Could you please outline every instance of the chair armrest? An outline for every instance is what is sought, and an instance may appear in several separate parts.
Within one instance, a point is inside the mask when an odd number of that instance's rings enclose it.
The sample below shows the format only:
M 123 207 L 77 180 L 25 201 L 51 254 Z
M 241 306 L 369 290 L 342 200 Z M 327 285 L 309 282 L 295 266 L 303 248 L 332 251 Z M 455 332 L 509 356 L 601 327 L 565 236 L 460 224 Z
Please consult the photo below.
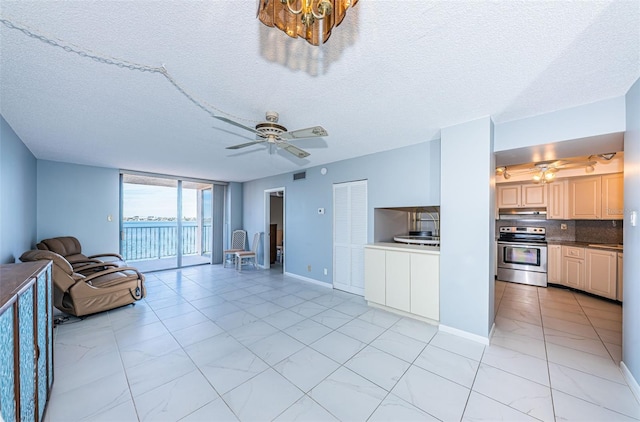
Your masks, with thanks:
M 117 268 L 118 266 L 117 264 L 108 262 L 98 262 L 90 264 L 85 264 L 75 267 L 74 270 L 76 272 L 84 272 L 90 270 L 94 270 L 99 269 L 104 270 L 106 266 L 107 267 L 112 267 Z M 82 274 L 85 275 L 87 274 Z
M 74 267 L 81 267 L 87 265 L 92 265 L 96 263 L 102 263 L 103 261 L 96 259 L 88 259 L 84 260 L 77 260 L 69 263 Z
M 92 258 L 93 259 L 103 257 L 115 257 L 122 261 L 124 261 L 124 259 L 120 254 L 114 253 L 102 253 L 104 254 L 99 254 L 88 256 L 88 258 Z
M 101 276 L 113 273 L 119 272 L 132 271 L 136 273 L 139 279 L 143 279 L 144 277 L 136 268 L 130 267 L 115 267 L 103 271 L 97 272 L 85 277 L 83 281 L 88 283 L 92 280 Z

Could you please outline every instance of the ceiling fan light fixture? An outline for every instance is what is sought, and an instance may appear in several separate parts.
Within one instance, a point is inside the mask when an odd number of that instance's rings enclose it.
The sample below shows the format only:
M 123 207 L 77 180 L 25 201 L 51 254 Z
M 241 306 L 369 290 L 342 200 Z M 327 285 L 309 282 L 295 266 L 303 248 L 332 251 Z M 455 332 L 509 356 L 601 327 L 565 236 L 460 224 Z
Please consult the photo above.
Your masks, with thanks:
M 266 26 L 278 28 L 293 38 L 301 37 L 314 46 L 318 46 L 328 40 L 334 27 L 340 25 L 346 15 L 347 10 L 357 4 L 358 0 L 259 0 L 257 15 L 258 19 Z

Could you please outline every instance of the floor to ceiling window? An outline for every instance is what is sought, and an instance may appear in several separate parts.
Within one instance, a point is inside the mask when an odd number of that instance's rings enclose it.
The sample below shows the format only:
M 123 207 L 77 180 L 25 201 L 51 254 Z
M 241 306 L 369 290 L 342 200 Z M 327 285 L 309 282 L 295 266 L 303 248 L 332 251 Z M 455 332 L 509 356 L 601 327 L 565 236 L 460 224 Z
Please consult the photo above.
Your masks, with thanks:
M 222 194 L 214 197 L 214 193 L 224 186 L 215 186 L 213 182 L 186 180 L 175 178 L 133 173 L 121 173 L 121 253 L 124 258 L 142 271 L 154 271 L 217 262 L 214 255 L 215 238 L 223 236 L 221 230 L 214 230 L 216 220 L 222 220 L 221 215 L 214 219 L 214 210 L 222 207 L 214 207 L 214 199 L 222 201 Z

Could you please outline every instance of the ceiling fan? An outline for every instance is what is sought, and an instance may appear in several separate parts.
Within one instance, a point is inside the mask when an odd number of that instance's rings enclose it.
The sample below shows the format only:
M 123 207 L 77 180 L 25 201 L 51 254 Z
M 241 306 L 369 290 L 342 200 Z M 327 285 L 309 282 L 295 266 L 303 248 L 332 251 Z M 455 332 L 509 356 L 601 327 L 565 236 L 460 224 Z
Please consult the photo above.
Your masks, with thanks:
M 258 144 L 266 143 L 283 149 L 299 158 L 305 158 L 311 154 L 289 143 L 289 141 L 298 139 L 328 136 L 327 130 L 320 126 L 316 126 L 298 130 L 288 131 L 287 128 L 277 123 L 280 115 L 276 112 L 267 111 L 265 117 L 267 121 L 259 123 L 253 128 L 234 121 L 222 116 L 215 116 L 216 118 L 256 134 L 258 138 L 254 141 L 227 147 L 226 149 L 238 149 Z

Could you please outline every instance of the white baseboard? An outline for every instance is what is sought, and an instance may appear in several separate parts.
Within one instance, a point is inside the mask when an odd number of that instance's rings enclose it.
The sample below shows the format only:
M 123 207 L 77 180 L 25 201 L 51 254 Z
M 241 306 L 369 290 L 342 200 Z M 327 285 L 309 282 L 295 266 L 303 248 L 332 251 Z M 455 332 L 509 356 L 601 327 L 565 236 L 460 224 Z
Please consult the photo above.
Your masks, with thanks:
M 290 277 L 295 278 L 299 280 L 314 284 L 319 286 L 324 287 L 331 289 L 333 289 L 333 285 L 332 284 L 323 282 L 310 278 L 287 272 L 285 272 L 284 275 Z
M 490 343 L 490 338 L 493 332 L 493 326 L 488 337 L 486 337 L 471 333 L 455 328 L 440 324 L 439 326 L 439 330 L 448 333 L 453 334 L 482 344 L 489 345 Z
M 629 370 L 627 366 L 621 360 L 620 367 L 626 381 L 632 391 L 638 402 L 640 402 L 640 386 L 637 381 Z

